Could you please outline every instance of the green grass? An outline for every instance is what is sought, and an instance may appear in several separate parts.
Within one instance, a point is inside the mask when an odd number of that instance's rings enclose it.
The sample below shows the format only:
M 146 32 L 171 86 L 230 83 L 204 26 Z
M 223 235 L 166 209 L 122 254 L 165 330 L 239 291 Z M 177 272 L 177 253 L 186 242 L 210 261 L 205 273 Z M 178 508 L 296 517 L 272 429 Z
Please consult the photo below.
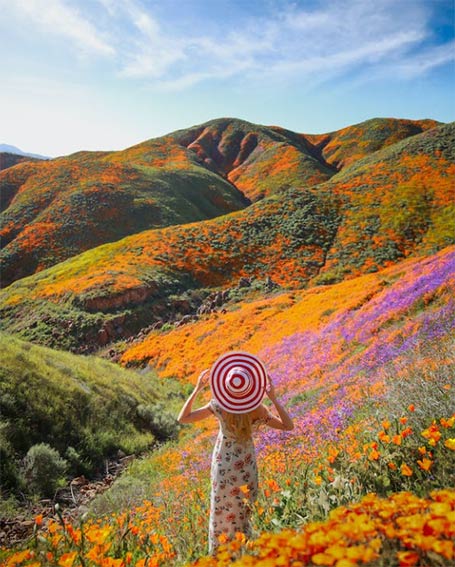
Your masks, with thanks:
M 161 384 L 152 372 L 140 373 L 125 370 L 106 361 L 90 356 L 79 356 L 38 346 L 1 333 L 0 406 L 0 429 L 1 475 L 2 487 L 8 491 L 28 490 L 21 475 L 21 461 L 32 446 L 45 442 L 54 449 L 67 461 L 69 474 L 91 474 L 102 464 L 104 459 L 121 450 L 128 454 L 141 452 L 175 435 L 178 430 L 177 422 L 169 410 L 181 403 L 177 385 L 173 383 Z

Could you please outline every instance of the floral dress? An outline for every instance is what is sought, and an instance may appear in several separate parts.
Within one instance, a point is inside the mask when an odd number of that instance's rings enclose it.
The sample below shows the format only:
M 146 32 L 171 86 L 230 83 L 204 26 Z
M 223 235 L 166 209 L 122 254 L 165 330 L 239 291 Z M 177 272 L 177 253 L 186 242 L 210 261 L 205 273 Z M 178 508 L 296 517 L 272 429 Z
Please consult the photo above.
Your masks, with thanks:
M 250 524 L 251 506 L 257 497 L 258 489 L 258 473 L 253 438 L 243 441 L 239 441 L 228 431 L 226 423 L 223 419 L 221 408 L 213 398 L 210 402 L 210 408 L 219 421 L 220 427 L 212 455 L 211 470 L 211 487 L 209 533 L 209 553 L 213 554 L 220 543 L 219 537 L 222 533 L 230 540 L 236 532 L 243 532 L 247 537 L 251 537 L 251 528 Z M 253 426 L 268 422 L 267 418 L 253 421 Z

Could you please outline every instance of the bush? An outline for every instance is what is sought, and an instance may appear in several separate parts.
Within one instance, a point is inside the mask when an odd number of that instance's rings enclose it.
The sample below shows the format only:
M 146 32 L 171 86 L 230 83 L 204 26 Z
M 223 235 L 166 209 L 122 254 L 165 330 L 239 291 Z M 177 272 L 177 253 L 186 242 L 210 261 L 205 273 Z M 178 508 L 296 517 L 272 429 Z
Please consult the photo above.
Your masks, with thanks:
M 144 420 L 156 438 L 160 441 L 175 438 L 180 428 L 179 424 L 173 415 L 169 413 L 163 403 L 158 403 L 152 406 L 140 404 L 137 408 L 137 412 L 139 417 Z
M 28 484 L 29 488 L 32 492 L 41 496 L 53 496 L 57 487 L 62 483 L 67 467 L 67 462 L 61 458 L 57 451 L 44 442 L 31 447 L 28 452 L 24 460 L 23 469 L 24 476 Z
M 0 476 L 2 487 L 8 490 L 13 490 L 18 491 L 22 488 L 23 480 L 17 467 L 12 446 L 5 438 L 1 426 L 0 427 Z

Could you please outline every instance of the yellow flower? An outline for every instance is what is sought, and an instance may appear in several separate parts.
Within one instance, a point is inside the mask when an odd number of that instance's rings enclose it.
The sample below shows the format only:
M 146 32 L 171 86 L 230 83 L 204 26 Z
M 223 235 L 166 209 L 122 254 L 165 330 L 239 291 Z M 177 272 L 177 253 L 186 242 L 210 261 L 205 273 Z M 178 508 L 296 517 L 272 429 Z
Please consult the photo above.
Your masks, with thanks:
M 433 463 L 430 459 L 424 458 L 421 460 L 417 460 L 417 462 L 419 466 L 422 470 L 429 471 Z
M 411 475 L 412 477 L 413 472 L 412 470 L 407 464 L 403 463 L 400 468 L 401 472 L 402 475 L 410 477 Z
M 379 452 L 375 449 L 372 449 L 368 456 L 368 459 L 371 460 L 377 461 L 378 460 L 380 456 Z
M 412 567 L 416 565 L 420 558 L 418 553 L 411 551 L 401 551 L 397 553 L 397 557 L 399 562 L 399 567 Z
M 77 555 L 77 554 L 76 550 L 72 552 L 66 553 L 61 556 L 57 564 L 61 567 L 72 567 Z
M 11 565 L 14 566 L 19 564 L 31 558 L 32 556 L 30 551 L 28 550 L 24 550 L 26 551 L 17 552 L 13 554 L 13 555 L 9 557 L 7 565 Z
M 330 555 L 326 553 L 317 553 L 312 556 L 312 562 L 316 565 L 327 566 L 331 566 L 335 563 L 336 559 Z
M 455 424 L 455 418 L 453 415 L 452 417 L 448 419 L 442 418 L 440 420 L 441 425 L 445 428 L 450 428 L 454 426 Z
M 384 432 L 386 431 L 382 431 L 378 434 L 378 438 L 384 443 L 390 443 L 390 437 L 389 435 Z
M 449 438 L 445 441 L 444 446 L 447 448 L 453 451 L 455 451 L 455 438 Z
M 452 541 L 448 540 L 438 540 L 433 543 L 432 547 L 433 551 L 434 551 L 449 560 L 453 559 L 454 555 L 454 545 Z

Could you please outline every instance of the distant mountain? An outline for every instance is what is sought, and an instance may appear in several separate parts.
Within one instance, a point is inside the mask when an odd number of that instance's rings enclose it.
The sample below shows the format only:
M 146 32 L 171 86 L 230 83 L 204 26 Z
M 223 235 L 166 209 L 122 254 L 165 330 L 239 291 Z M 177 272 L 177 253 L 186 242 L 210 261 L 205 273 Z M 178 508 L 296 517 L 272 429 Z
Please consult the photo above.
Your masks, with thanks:
M 402 140 L 441 125 L 441 123 L 430 119 L 416 121 L 412 120 L 387 118 L 375 118 L 331 133 L 318 135 L 304 135 L 308 140 L 316 147 L 325 161 L 331 166 L 341 169 L 370 154 Z
M 2 279 L 4 285 L 104 243 L 118 240 L 124 236 L 152 228 L 196 221 L 213 217 L 246 207 L 250 203 L 239 190 L 227 180 L 199 165 L 193 153 L 164 139 L 120 152 L 83 152 L 41 163 L 25 163 L 0 173 L 2 220 Z
M 56 264 L 81 252 L 144 230 L 208 219 L 247 207 L 251 203 L 292 188 L 300 190 L 318 185 L 329 180 L 343 168 L 363 157 L 435 125 L 435 121 L 417 121 L 386 119 L 376 119 L 329 134 L 319 136 L 299 134 L 277 127 L 266 127 L 230 118 L 223 118 L 147 141 L 119 152 L 82 152 L 40 163 L 24 163 L 0 173 L 0 185 L 2 220 L 2 286 Z
M 0 152 L 0 171 L 8 168 L 23 162 L 37 161 L 37 158 L 30 157 L 28 156 L 15 154 L 4 152 Z
M 296 186 L 310 186 L 329 179 L 337 170 L 329 166 L 307 141 L 304 136 L 282 129 L 256 125 L 248 122 L 230 118 L 223 118 L 171 134 L 171 137 L 175 142 L 193 152 L 204 166 L 229 180 L 252 201 L 256 201 L 287 187 Z
M 43 155 L 25 152 L 15 146 L 7 144 L 4 144 L 0 143 L 0 152 L 3 153 L 15 154 L 17 155 L 35 158 L 44 160 L 51 159 L 47 156 L 43 156 Z
M 107 342 L 135 334 L 142 328 L 164 319 L 194 314 L 203 299 L 211 289 L 234 288 L 242 277 L 269 278 L 282 286 L 298 290 L 305 286 L 330 284 L 387 267 L 407 257 L 431 254 L 454 242 L 453 180 L 455 171 L 455 123 L 435 128 L 384 147 L 336 173 L 328 180 L 310 187 L 284 188 L 242 210 L 215 219 L 143 232 L 97 248 L 10 286 L 0 294 L 2 324 L 8 331 L 19 332 L 28 338 L 71 349 L 92 349 Z

